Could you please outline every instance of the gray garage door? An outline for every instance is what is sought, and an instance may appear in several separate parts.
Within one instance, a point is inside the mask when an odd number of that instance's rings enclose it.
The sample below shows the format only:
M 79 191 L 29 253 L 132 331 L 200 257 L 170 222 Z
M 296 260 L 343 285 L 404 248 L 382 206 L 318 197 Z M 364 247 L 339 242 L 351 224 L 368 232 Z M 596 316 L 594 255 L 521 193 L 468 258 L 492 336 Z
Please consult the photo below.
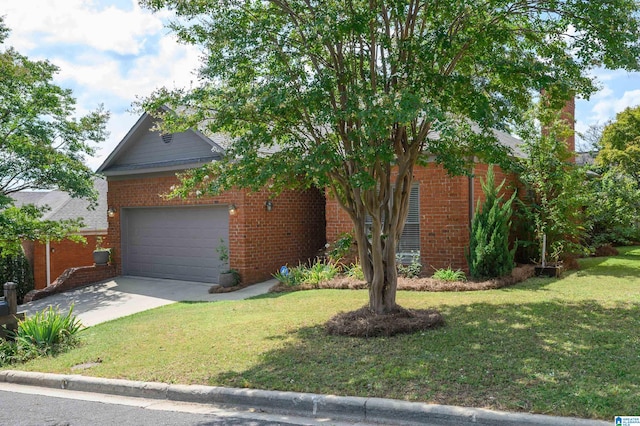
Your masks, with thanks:
M 219 246 L 221 237 L 228 243 L 228 210 L 226 206 L 214 207 L 158 208 L 122 209 L 122 248 L 123 274 L 128 275 L 206 282 L 217 282 L 220 262 L 215 249 Z

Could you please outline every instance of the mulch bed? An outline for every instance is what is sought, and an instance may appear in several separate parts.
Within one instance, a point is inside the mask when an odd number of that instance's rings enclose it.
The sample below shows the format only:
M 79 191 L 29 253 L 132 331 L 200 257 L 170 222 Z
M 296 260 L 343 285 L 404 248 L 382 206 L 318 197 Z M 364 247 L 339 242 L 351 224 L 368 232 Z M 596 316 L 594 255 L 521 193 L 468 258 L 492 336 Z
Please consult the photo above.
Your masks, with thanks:
M 325 325 L 325 329 L 328 334 L 353 337 L 377 337 L 382 336 L 386 337 L 431 329 L 444 325 L 444 320 L 441 314 L 435 310 L 406 309 L 399 306 L 392 312 L 384 314 L 375 314 L 366 306 L 355 311 L 339 313 L 329 320 Z
M 526 280 L 534 275 L 534 265 L 520 265 L 514 269 L 510 275 L 483 281 L 462 281 L 450 282 L 438 280 L 430 277 L 418 278 L 410 278 L 398 277 L 398 290 L 442 292 L 445 291 L 477 291 L 503 288 Z M 270 289 L 270 292 L 286 292 L 316 289 L 368 289 L 366 282 L 348 277 L 340 276 L 329 281 L 314 285 L 304 284 L 297 286 L 289 286 L 279 283 Z

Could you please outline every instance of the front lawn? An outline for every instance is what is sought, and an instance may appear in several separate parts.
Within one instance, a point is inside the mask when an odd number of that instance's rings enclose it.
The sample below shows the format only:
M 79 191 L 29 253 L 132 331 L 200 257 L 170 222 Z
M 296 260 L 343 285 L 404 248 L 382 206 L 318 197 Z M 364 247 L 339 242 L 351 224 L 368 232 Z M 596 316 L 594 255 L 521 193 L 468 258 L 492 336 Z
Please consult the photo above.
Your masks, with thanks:
M 535 278 L 508 288 L 476 292 L 398 292 L 398 303 L 407 308 L 437 308 L 444 316 L 447 325 L 433 331 L 387 338 L 364 339 L 326 336 L 322 324 L 337 312 L 357 309 L 367 302 L 366 290 L 318 290 L 272 295 L 240 302 L 178 303 L 83 330 L 84 345 L 56 358 L 42 359 L 9 368 L 138 380 L 257 388 L 346 395 L 385 397 L 416 401 L 611 420 L 614 415 L 633 414 L 640 405 L 640 247 L 624 248 L 618 257 L 581 259 L 582 270 L 567 273 L 559 280 Z M 98 363 L 86 371 L 71 368 L 83 363 Z

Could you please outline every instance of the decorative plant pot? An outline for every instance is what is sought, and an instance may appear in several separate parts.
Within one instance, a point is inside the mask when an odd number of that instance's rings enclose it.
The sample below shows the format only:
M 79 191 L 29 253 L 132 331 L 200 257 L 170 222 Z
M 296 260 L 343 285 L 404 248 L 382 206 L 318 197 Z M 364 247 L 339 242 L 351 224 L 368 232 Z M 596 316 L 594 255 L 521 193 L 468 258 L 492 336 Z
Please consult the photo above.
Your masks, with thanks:
M 228 272 L 222 273 L 220 273 L 218 283 L 223 287 L 230 287 L 234 286 L 238 284 L 238 277 L 236 273 L 232 271 Z
M 110 251 L 108 250 L 96 250 L 94 251 L 93 252 L 93 258 L 96 265 L 104 265 L 108 264 L 110 256 Z
M 535 275 L 539 277 L 547 277 L 556 278 L 561 276 L 562 270 L 562 265 L 549 265 L 543 266 L 539 265 L 535 267 Z

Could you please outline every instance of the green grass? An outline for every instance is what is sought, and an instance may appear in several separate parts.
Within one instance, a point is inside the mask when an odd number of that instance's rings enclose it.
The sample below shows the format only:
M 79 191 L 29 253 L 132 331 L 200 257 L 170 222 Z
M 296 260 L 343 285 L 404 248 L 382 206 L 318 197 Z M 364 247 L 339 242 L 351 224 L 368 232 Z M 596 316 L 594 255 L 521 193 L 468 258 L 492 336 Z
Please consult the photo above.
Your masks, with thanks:
M 625 248 L 618 257 L 582 259 L 582 270 L 565 274 L 561 280 L 535 278 L 512 287 L 492 291 L 439 293 L 398 292 L 398 303 L 409 308 L 437 308 L 444 314 L 446 325 L 438 330 L 389 338 L 361 339 L 328 336 L 323 333 L 323 323 L 337 312 L 357 309 L 367 302 L 367 291 L 337 290 L 317 290 L 267 296 L 240 302 L 178 303 L 86 329 L 82 333 L 84 345 L 55 358 L 40 359 L 14 368 L 70 374 L 72 365 L 102 361 L 81 374 L 137 380 L 259 388 L 348 395 L 385 397 L 428 402 L 611 420 L 614 415 L 629 413 L 640 406 L 640 247 Z

